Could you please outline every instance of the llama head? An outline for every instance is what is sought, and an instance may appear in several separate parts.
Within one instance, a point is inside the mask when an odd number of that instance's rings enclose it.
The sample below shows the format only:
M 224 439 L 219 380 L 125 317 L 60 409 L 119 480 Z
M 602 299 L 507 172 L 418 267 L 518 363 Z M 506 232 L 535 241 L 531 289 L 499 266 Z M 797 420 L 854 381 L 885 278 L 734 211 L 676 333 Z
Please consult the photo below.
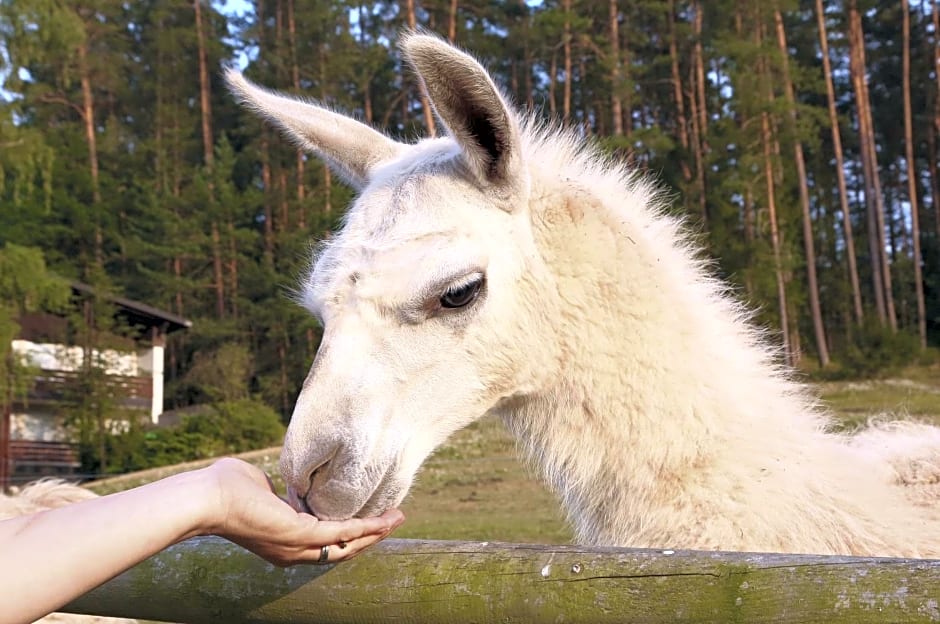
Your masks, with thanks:
M 359 192 L 340 233 L 322 247 L 302 285 L 302 301 L 324 326 L 323 341 L 296 403 L 284 445 L 281 468 L 293 502 L 321 518 L 336 519 L 377 514 L 402 502 L 421 463 L 447 436 L 508 399 L 534 391 L 550 373 L 545 363 L 554 361 L 553 332 L 546 326 L 552 314 L 545 266 L 536 250 L 529 218 L 529 184 L 523 156 L 520 122 L 478 62 L 433 36 L 409 34 L 401 45 L 406 59 L 422 81 L 448 136 L 408 145 L 390 139 L 349 118 L 310 103 L 262 90 L 231 70 L 226 77 L 237 96 L 303 146 L 319 155 Z

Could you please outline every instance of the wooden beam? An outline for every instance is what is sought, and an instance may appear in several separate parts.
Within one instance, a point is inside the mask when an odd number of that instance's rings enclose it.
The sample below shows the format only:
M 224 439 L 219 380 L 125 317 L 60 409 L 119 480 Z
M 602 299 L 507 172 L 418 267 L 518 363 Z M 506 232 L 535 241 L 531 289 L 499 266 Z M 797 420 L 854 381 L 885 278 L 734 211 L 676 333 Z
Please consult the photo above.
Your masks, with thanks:
M 67 612 L 171 621 L 186 624 L 291 623 L 295 624 L 406 621 L 411 623 L 530 622 L 604 623 L 715 622 L 833 623 L 940 622 L 940 561 L 764 554 L 623 549 L 389 539 L 355 559 L 337 565 L 278 568 L 219 538 L 197 538 L 170 548 L 72 603 Z

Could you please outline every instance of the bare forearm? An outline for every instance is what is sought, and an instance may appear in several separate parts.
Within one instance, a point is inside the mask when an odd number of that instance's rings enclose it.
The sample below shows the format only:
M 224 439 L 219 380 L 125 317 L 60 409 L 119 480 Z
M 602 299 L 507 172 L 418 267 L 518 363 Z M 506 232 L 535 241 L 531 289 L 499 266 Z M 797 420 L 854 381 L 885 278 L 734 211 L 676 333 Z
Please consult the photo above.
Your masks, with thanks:
M 184 473 L 132 490 L 28 516 L 0 522 L 0 624 L 17 624 L 31 621 L 59 607 L 175 542 L 200 534 L 215 534 L 230 540 L 279 565 L 302 563 L 335 563 L 349 558 L 383 538 L 405 519 L 398 510 L 389 510 L 380 517 L 325 523 L 306 513 L 297 511 L 276 495 L 265 472 L 238 459 L 221 459 L 208 468 Z
M 128 568 L 172 544 L 203 531 L 209 522 L 208 515 L 212 509 L 211 490 L 203 473 L 198 471 L 179 475 L 136 489 L 0 523 L 0 605 L 0 624 L 29 622 L 59 607 L 113 577 L 118 571 Z

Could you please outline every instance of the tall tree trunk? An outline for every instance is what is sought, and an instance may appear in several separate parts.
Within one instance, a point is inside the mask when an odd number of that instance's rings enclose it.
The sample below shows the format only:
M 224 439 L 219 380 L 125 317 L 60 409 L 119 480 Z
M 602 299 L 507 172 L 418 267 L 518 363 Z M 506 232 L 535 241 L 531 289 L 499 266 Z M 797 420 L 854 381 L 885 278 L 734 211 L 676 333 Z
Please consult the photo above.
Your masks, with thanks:
M 667 16 L 669 35 L 669 49 L 671 65 L 671 76 L 673 88 L 673 95 L 676 108 L 676 123 L 679 140 L 683 151 L 680 165 L 684 180 L 689 183 L 692 179 L 692 172 L 687 161 L 690 150 L 688 131 L 679 61 L 677 36 L 675 25 L 675 15 L 674 0 L 668 0 Z
M 935 68 L 934 73 L 936 81 L 936 87 L 934 91 L 934 122 L 929 135 L 933 142 L 930 151 L 932 200 L 935 219 L 935 226 L 937 237 L 940 238 L 940 183 L 937 178 L 940 173 L 937 166 L 937 153 L 936 149 L 937 137 L 940 133 L 940 68 L 940 46 L 940 3 L 933 1 L 932 10 L 932 22 L 934 37 L 933 61 L 931 65 Z
M 221 245 L 218 222 L 213 219 L 211 223 L 211 244 L 213 259 L 213 264 L 214 286 L 216 297 L 216 311 L 218 318 L 223 318 L 225 314 L 225 310 L 224 303 L 225 299 L 223 273 L 223 263 L 221 251 Z
M 932 64 L 934 68 L 940 67 L 940 3 L 934 2 L 932 6 L 932 22 L 934 38 L 933 62 Z M 940 135 L 940 71 L 934 71 L 936 86 L 935 94 L 934 123 L 936 130 Z
M 179 210 L 182 191 L 182 182 L 179 167 L 179 163 L 183 162 L 182 149 L 180 142 L 180 131 L 179 122 L 180 116 L 172 113 L 172 155 L 169 159 L 172 169 L 172 183 L 171 192 L 174 199 L 172 203 L 176 227 L 175 232 L 177 236 L 182 236 L 183 218 Z M 173 256 L 174 284 L 175 292 L 174 296 L 175 308 L 177 315 L 184 316 L 184 303 L 182 283 L 183 267 L 183 257 L 177 245 Z M 185 339 L 181 337 L 178 341 L 182 343 Z
M 282 413 L 288 413 L 291 407 L 287 388 L 288 382 L 286 354 L 288 348 L 287 343 L 287 335 L 284 330 L 279 331 L 280 339 L 278 342 L 278 352 L 280 376 L 280 389 Z
M 571 21 L 571 0 L 563 0 L 564 21 L 563 28 L 563 38 L 562 42 L 563 50 L 563 60 L 565 76 L 565 81 L 563 87 L 563 119 L 566 123 L 570 121 L 571 111 L 572 77 L 572 44 Z
M 690 77 L 689 82 L 692 89 L 689 100 L 690 104 L 691 134 L 691 146 L 695 163 L 696 199 L 703 229 L 707 230 L 709 221 L 707 207 L 707 201 L 705 187 L 705 166 L 704 139 L 701 128 L 698 107 L 698 99 L 695 95 L 695 70 L 694 65 L 690 69 Z
M 371 86 L 372 75 L 363 71 L 361 86 L 363 97 L 363 104 L 364 118 L 367 124 L 372 124 L 374 115 L 373 110 Z M 321 43 L 318 47 L 320 85 L 321 99 L 325 100 L 326 94 L 326 60 L 325 43 Z M 368 14 L 365 6 L 360 4 L 358 8 L 359 24 L 359 43 L 362 49 L 366 49 L 367 45 L 366 38 L 368 23 Z
M 940 172 L 937 155 L 938 144 L 937 139 L 938 129 L 932 124 L 928 124 L 927 133 L 928 163 L 930 174 L 930 194 L 934 211 L 934 225 L 937 238 L 940 239 L 940 180 L 937 179 Z M 940 103 L 940 93 L 937 98 Z
M 585 135 L 589 136 L 595 131 L 591 121 L 592 119 L 599 120 L 599 110 L 595 105 L 594 110 L 591 110 L 591 102 L 586 92 L 587 88 L 587 67 L 584 55 L 579 55 L 578 62 L 578 77 L 577 81 L 580 88 L 580 103 L 578 107 L 582 112 L 582 117 L 581 126 Z
M 525 90 L 526 94 L 525 98 L 527 110 L 531 112 L 535 110 L 534 93 L 532 82 L 532 55 L 530 45 L 530 22 L 531 18 L 529 9 L 526 0 L 519 0 L 521 10 L 523 11 L 523 56 L 525 77 L 524 82 Z
M 926 314 L 921 266 L 920 230 L 918 201 L 915 175 L 916 167 L 914 159 L 911 103 L 910 56 L 910 10 L 908 0 L 901 0 L 902 20 L 902 74 L 904 110 L 906 174 L 911 215 L 911 232 L 914 274 L 914 281 L 917 311 L 918 332 L 922 349 L 926 349 Z M 940 65 L 935 70 L 940 70 Z M 939 34 L 935 32 L 935 37 Z
M 332 172 L 328 165 L 323 164 L 322 168 L 323 176 L 323 215 L 330 215 L 332 211 Z M 327 88 L 326 85 L 327 69 L 326 56 L 326 44 L 323 39 L 318 46 L 318 64 L 320 83 L 320 99 L 325 101 Z M 366 94 L 366 100 L 367 122 L 371 123 L 371 100 L 370 93 L 367 89 Z
M 557 72 L 557 49 L 553 48 L 550 62 L 549 75 L 548 95 L 550 116 L 555 119 L 557 113 L 556 94 Z
M 609 27 L 611 75 L 611 110 L 612 132 L 615 137 L 624 135 L 622 101 L 620 95 L 620 90 L 622 86 L 622 63 L 620 45 L 619 22 L 619 10 L 617 0 L 609 0 Z
M 287 170 L 281 166 L 278 176 L 278 183 L 280 206 L 280 213 L 279 218 L 275 223 L 277 231 L 283 233 L 290 230 L 289 208 Z
M 782 260 L 782 248 L 777 216 L 774 162 L 774 139 L 770 115 L 766 108 L 760 112 L 761 124 L 761 137 L 768 215 L 770 230 L 781 330 L 781 335 L 786 363 L 790 365 L 795 365 L 795 355 L 791 339 L 791 331 L 789 319 L 789 309 L 786 293 L 786 277 Z M 770 103 L 774 95 L 769 85 L 771 78 L 766 60 L 762 56 L 758 62 L 759 82 L 762 94 Z M 759 48 L 764 38 L 764 26 L 760 22 L 755 29 L 755 42 Z
M 166 119 L 165 106 L 163 67 L 166 61 L 163 46 L 158 46 L 156 55 L 155 76 L 154 136 L 155 148 L 154 162 L 155 178 L 155 188 L 158 194 L 166 194 L 169 189 L 169 183 L 168 166 L 164 141 L 164 120 Z M 163 21 L 157 24 L 158 28 L 163 28 Z
M 294 0 L 287 0 L 287 16 L 291 63 L 291 69 L 292 85 L 295 91 L 299 93 L 300 87 L 299 65 L 297 57 L 296 28 Z M 305 162 L 303 150 L 295 149 L 296 175 L 296 197 L 298 205 L 298 226 L 302 232 L 306 228 L 306 219 L 304 203 L 306 194 L 305 183 Z
M 693 5 L 695 14 L 693 23 L 694 37 L 694 62 L 696 93 L 698 101 L 698 108 L 700 131 L 703 139 L 707 136 L 708 128 L 708 119 L 706 93 L 706 77 L 704 69 L 703 34 L 703 15 L 704 11 L 701 0 L 694 0 Z M 703 142 L 703 148 L 707 150 L 707 143 Z
M 91 85 L 90 71 L 87 61 L 87 42 L 82 42 L 78 49 L 81 92 L 82 96 L 82 105 L 81 109 L 89 160 L 89 169 L 92 187 L 92 196 L 95 226 L 94 233 L 94 256 L 96 265 L 100 270 L 104 265 L 103 236 L 101 221 L 101 205 L 99 163 L 95 125 L 95 113 L 94 98 Z
M 273 213 L 272 205 L 274 188 L 271 161 L 271 148 L 267 129 L 262 128 L 260 142 L 261 173 L 263 192 L 261 197 L 263 218 L 263 251 L 262 258 L 264 267 L 269 270 L 274 271 L 274 246 Z M 263 0 L 258 0 L 256 9 L 257 21 L 259 25 L 258 38 L 258 45 L 260 53 L 260 58 L 265 59 L 268 51 L 265 38 L 265 4 Z
M 457 22 L 458 0 L 450 0 L 448 16 L 448 38 L 451 43 L 455 43 L 456 41 Z
M 793 364 L 793 354 L 790 342 L 790 332 L 784 270 L 782 266 L 782 257 L 775 198 L 775 184 L 774 179 L 771 128 L 768 112 L 761 112 L 761 121 L 762 141 L 764 160 L 764 172 L 767 196 L 768 216 L 770 224 L 772 250 L 773 254 L 781 332 L 785 357 L 788 364 Z
M 430 102 L 424 89 L 419 82 L 418 87 L 419 93 L 424 119 L 428 134 L 431 137 L 436 136 L 436 127 Z M 407 22 L 410 29 L 415 30 L 417 26 L 415 0 L 406 0 L 406 4 Z
M 708 138 L 708 119 L 706 89 L 706 77 L 704 69 L 703 30 L 704 9 L 701 0 L 693 1 L 694 15 L 693 25 L 694 39 L 693 69 L 695 76 L 693 83 L 695 90 L 696 107 L 698 118 L 698 148 L 699 152 L 697 174 L 699 189 L 699 207 L 706 227 L 709 219 L 707 199 L 705 155 L 709 152 Z
M 203 27 L 202 11 L 201 6 L 202 0 L 193 0 L 197 38 L 198 68 L 200 88 L 201 129 L 202 133 L 204 164 L 211 169 L 213 162 L 213 146 L 210 98 L 210 87 L 208 75 L 208 66 L 206 46 L 206 39 Z
M 214 190 L 211 180 L 214 161 L 214 143 L 212 135 L 212 129 L 210 95 L 210 88 L 205 34 L 203 26 L 202 9 L 202 0 L 193 0 L 197 41 L 198 68 L 200 89 L 201 128 L 202 132 L 204 161 L 210 176 L 209 190 L 210 194 L 210 203 L 214 204 Z M 218 222 L 214 214 L 211 218 L 211 245 L 213 261 L 213 276 L 216 301 L 216 310 L 218 318 L 223 318 L 225 314 L 225 293 L 221 244 Z
M 849 21 L 850 63 L 855 87 L 860 129 L 861 149 L 863 157 L 863 167 L 867 162 L 866 175 L 866 184 L 872 195 L 869 205 L 874 214 L 872 219 L 875 231 L 871 233 L 872 263 L 879 280 L 876 284 L 876 290 L 881 289 L 883 294 L 884 312 L 889 327 L 893 330 L 898 329 L 892 289 L 892 282 L 886 247 L 885 211 L 878 165 L 874 131 L 866 75 L 865 46 L 860 14 L 855 0 L 849 0 Z
M 237 320 L 239 316 L 238 295 L 239 284 L 237 247 L 235 226 L 233 221 L 230 218 L 227 225 L 228 229 L 229 257 L 228 267 L 230 284 L 229 292 L 230 302 L 230 308 L 233 318 Z
M 272 270 L 274 266 L 274 242 L 272 196 L 273 190 L 270 149 L 267 131 L 262 129 L 261 150 L 261 169 L 262 185 L 264 190 L 262 198 L 264 222 L 263 227 L 263 255 L 265 266 Z
M 802 214 L 802 228 L 807 276 L 807 283 L 812 320 L 819 359 L 822 367 L 827 367 L 830 362 L 825 328 L 822 316 L 817 278 L 815 245 L 811 214 L 807 174 L 802 143 L 798 138 L 793 144 Z M 789 55 L 784 24 L 780 10 L 775 7 L 774 18 L 778 47 L 781 53 L 784 89 L 794 131 L 796 131 L 797 120 L 796 101 L 791 79 L 788 59 Z
M 851 286 L 855 323 L 861 324 L 864 316 L 854 239 L 844 167 L 844 160 L 839 122 L 835 99 L 824 9 L 822 0 L 816 0 L 816 13 L 822 57 L 824 78 L 826 83 L 828 108 L 835 159 L 844 240 Z

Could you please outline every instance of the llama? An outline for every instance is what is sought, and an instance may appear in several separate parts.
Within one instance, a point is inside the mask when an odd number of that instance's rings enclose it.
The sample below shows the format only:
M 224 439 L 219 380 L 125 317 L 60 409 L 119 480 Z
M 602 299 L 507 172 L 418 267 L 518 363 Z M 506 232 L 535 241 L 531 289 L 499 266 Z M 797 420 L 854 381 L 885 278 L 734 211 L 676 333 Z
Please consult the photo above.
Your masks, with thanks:
M 580 543 L 616 546 L 927 557 L 940 556 L 940 429 L 918 424 L 886 424 L 853 437 L 831 433 L 827 415 L 775 360 L 775 351 L 722 283 L 713 278 L 681 223 L 665 214 L 663 194 L 647 179 L 601 156 L 571 132 L 543 126 L 513 110 L 478 61 L 429 34 L 406 34 L 401 45 L 406 61 L 420 78 L 446 135 L 405 145 L 328 108 L 256 87 L 235 70 L 227 71 L 228 84 L 241 101 L 333 167 L 358 193 L 341 231 L 318 249 L 297 296 L 325 328 L 322 343 L 298 398 L 284 444 L 281 469 L 294 504 L 328 520 L 374 515 L 401 503 L 423 461 L 448 435 L 487 413 L 498 415 L 563 503 Z
M 96 494 L 84 488 L 58 479 L 45 479 L 25 485 L 19 492 L 7 495 L 0 492 L 0 520 L 47 510 L 96 497 Z M 62 613 L 53 613 L 36 621 L 36 624 L 136 624 L 137 620 Z

